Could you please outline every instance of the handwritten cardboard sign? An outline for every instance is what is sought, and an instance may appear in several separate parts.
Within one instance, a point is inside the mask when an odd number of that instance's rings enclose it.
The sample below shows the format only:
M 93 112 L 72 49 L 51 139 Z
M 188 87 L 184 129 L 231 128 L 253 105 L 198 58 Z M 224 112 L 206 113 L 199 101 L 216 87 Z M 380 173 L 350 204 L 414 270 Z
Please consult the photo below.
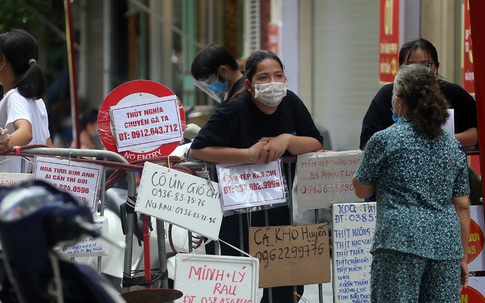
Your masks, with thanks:
M 247 303 L 257 302 L 258 276 L 258 260 L 250 257 L 240 257 L 209 255 L 191 254 L 178 253 L 175 258 L 175 269 L 174 288 L 182 292 L 183 296 L 174 302 L 183 303 L 190 303 L 211 302 L 218 303 L 222 302 Z
M 335 303 L 351 303 L 355 302 L 370 303 L 370 273 L 372 258 L 370 251 L 375 230 L 376 216 L 376 202 L 362 203 L 336 204 L 332 205 L 333 224 L 333 290 Z M 482 206 L 470 206 L 470 235 L 468 247 L 468 267 L 470 271 L 483 271 L 483 248 L 484 244 L 483 231 L 485 226 Z M 472 284 L 477 281 L 475 277 L 470 277 L 470 286 L 461 293 L 461 302 L 485 302 L 481 294 L 485 294 L 485 284 Z M 482 301 L 474 301 L 481 296 Z
M 372 258 L 370 250 L 374 233 L 376 218 L 376 202 L 363 203 L 335 204 L 332 207 L 333 225 L 333 235 L 332 239 L 333 247 L 333 290 L 335 303 L 351 303 L 355 302 L 370 303 L 370 273 Z
M 74 245 L 66 247 L 60 249 L 60 253 L 66 254 L 70 257 L 76 257 L 99 256 L 107 256 L 109 253 L 109 245 L 105 240 L 98 238 L 94 238 L 88 235 L 88 237 L 80 241 Z M 109 234 L 109 228 L 108 221 L 106 217 L 94 217 L 94 223 L 102 234 Z
M 233 164 L 217 164 L 216 167 L 223 210 L 230 210 L 286 202 L 285 190 L 280 160 L 264 164 L 253 164 L 249 165 Z
M 223 214 L 220 199 L 217 183 L 182 172 L 148 162 L 145 162 L 140 183 L 135 210 L 142 213 L 156 217 L 160 219 L 185 228 L 189 230 L 212 239 L 218 239 Z
M 357 150 L 355 151 L 331 152 L 315 152 L 303 154 L 297 157 L 297 204 L 299 210 L 317 209 L 329 207 L 334 203 L 354 202 L 363 201 L 355 195 L 353 186 L 351 182 L 352 177 L 360 162 L 362 155 L 362 151 Z
M 330 263 L 328 227 L 327 223 L 316 224 L 296 226 L 277 226 L 251 227 L 249 233 L 249 251 L 251 255 L 259 260 L 260 268 L 259 274 L 260 278 L 259 282 L 259 286 L 263 288 L 269 287 L 324 283 L 330 282 Z
M 126 105 L 115 105 L 110 107 L 110 117 L 117 148 L 119 152 L 126 151 L 134 148 L 155 147 L 165 143 L 177 142 L 182 139 L 183 133 L 178 107 L 178 101 L 176 95 L 148 100 L 136 104 Z
M 101 179 L 102 166 L 91 163 L 85 163 L 77 162 L 55 158 L 37 157 L 36 159 L 35 178 L 44 180 L 61 190 L 69 192 L 79 200 L 87 205 L 93 213 L 97 211 L 98 191 L 100 185 Z

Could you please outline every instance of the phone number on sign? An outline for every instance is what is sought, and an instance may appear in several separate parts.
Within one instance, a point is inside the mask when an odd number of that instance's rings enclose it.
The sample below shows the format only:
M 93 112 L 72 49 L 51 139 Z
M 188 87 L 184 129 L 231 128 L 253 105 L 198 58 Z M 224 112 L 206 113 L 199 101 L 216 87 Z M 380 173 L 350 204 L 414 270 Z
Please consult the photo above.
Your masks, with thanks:
M 270 250 L 258 251 L 254 257 L 259 259 L 260 263 L 266 268 L 268 267 L 270 261 L 279 260 L 300 259 L 311 256 L 322 255 L 324 251 L 324 243 L 320 243 L 319 245 L 315 244 L 310 244 L 299 246 L 287 247 L 275 248 Z
M 250 299 L 237 298 L 213 297 L 202 297 L 199 301 L 195 301 L 195 296 L 186 296 L 183 298 L 183 302 L 198 303 L 196 302 L 205 303 L 251 303 Z M 216 285 L 216 291 L 222 292 L 226 292 L 226 290 L 224 290 L 226 286 L 224 285 L 220 286 L 221 290 Z
M 178 124 L 172 124 L 170 125 L 160 126 L 156 127 L 134 130 L 130 132 L 127 132 L 119 133 L 118 136 L 119 141 L 121 141 L 139 138 L 148 137 L 154 135 L 163 134 L 167 133 L 178 132 Z
M 89 194 L 89 188 L 85 187 L 73 186 L 72 189 L 70 185 L 51 183 L 53 186 L 61 190 L 66 191 L 73 193 L 84 194 Z M 87 198 L 83 196 L 76 196 L 77 199 L 82 202 L 87 202 Z
M 251 190 L 259 190 L 277 188 L 281 185 L 279 181 L 277 180 L 269 180 L 261 182 L 249 183 L 249 185 L 245 184 L 240 184 L 234 185 L 234 190 L 239 193 Z M 229 193 L 232 192 L 231 187 L 224 187 L 230 189 L 226 190 L 225 189 L 225 193 Z
M 300 193 L 303 194 L 317 194 L 324 193 L 343 192 L 353 191 L 355 187 L 351 184 L 347 183 L 346 184 L 342 184 L 320 185 L 311 185 L 301 186 L 300 189 Z
M 192 197 L 194 196 L 184 195 L 183 193 L 177 192 L 174 193 L 170 190 L 160 189 L 154 188 L 152 191 L 152 196 L 160 198 L 167 198 L 172 199 L 177 202 L 185 202 L 188 204 L 193 204 L 199 206 L 204 206 L 204 205 L 206 201 L 203 199 Z
M 59 184 L 57 187 L 61 190 L 67 191 L 69 192 L 76 193 L 89 194 L 90 190 L 90 189 L 86 187 L 74 186 L 67 185 L 63 184 Z

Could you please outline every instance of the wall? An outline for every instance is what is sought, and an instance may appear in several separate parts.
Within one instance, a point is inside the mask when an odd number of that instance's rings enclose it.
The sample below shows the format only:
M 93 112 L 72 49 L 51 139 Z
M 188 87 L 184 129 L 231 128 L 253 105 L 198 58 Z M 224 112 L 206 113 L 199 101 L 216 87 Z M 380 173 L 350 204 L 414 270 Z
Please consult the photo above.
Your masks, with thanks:
M 350 1 L 317 0 L 313 2 L 313 56 L 312 60 L 313 72 L 313 116 L 315 121 L 328 129 L 330 133 L 333 150 L 347 150 L 358 149 L 362 117 L 366 112 L 372 98 L 380 87 L 378 80 L 378 55 L 379 1 L 372 0 Z

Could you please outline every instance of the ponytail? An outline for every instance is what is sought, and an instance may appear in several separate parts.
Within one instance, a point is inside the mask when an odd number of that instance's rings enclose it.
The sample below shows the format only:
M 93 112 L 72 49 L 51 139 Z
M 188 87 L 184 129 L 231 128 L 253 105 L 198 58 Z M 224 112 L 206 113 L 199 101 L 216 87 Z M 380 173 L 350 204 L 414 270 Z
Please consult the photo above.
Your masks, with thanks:
M 12 67 L 15 77 L 13 85 L 18 88 L 20 94 L 26 98 L 32 98 L 39 99 L 44 95 L 45 89 L 45 80 L 43 72 L 41 68 L 37 62 L 38 58 L 38 44 L 34 37 L 24 30 L 20 29 L 13 29 L 0 35 L 0 52 L 6 59 Z

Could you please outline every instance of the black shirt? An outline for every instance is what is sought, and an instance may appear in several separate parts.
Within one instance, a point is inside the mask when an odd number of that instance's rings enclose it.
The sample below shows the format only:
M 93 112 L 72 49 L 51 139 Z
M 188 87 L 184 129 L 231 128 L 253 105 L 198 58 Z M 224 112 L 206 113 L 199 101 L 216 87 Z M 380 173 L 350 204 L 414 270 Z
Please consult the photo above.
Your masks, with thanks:
M 391 103 L 392 97 L 393 83 L 382 86 L 373 99 L 363 120 L 359 147 L 362 149 L 373 134 L 388 127 L 394 123 L 392 119 Z M 440 80 L 440 87 L 445 99 L 450 103 L 450 108 L 454 108 L 454 116 L 455 132 L 460 133 L 468 129 L 477 127 L 477 118 L 476 103 L 472 96 L 459 85 L 442 80 Z
M 250 97 L 247 93 L 241 95 L 228 102 L 221 103 L 215 112 L 200 131 L 192 143 L 191 149 L 201 149 L 210 146 L 216 146 L 240 148 L 249 148 L 263 137 L 274 137 L 284 133 L 300 136 L 307 136 L 316 138 L 319 142 L 323 143 L 323 138 L 320 134 L 310 114 L 301 99 L 292 92 L 288 90 L 287 95 L 282 101 L 275 112 L 269 115 L 262 113 L 252 101 Z M 290 154 L 287 152 L 285 156 Z

